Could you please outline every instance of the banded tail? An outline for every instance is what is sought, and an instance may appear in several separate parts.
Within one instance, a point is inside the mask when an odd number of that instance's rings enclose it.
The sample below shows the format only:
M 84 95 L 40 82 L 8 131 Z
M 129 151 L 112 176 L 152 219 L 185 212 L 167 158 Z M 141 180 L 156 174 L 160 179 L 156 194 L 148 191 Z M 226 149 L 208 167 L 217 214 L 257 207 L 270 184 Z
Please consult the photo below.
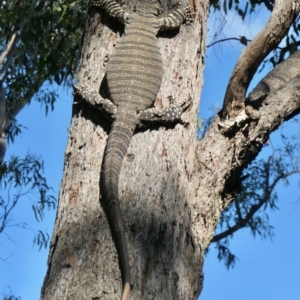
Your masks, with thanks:
M 121 300 L 127 300 L 130 290 L 130 272 L 128 252 L 123 221 L 120 209 L 120 203 L 118 193 L 118 182 L 124 156 L 125 156 L 132 137 L 135 125 L 128 121 L 124 115 L 120 116 L 120 113 L 113 125 L 109 136 L 104 155 L 104 160 L 102 168 L 101 188 L 103 200 L 105 204 L 108 216 L 112 234 L 118 255 L 120 268 L 122 277 L 122 286 L 123 284 Z

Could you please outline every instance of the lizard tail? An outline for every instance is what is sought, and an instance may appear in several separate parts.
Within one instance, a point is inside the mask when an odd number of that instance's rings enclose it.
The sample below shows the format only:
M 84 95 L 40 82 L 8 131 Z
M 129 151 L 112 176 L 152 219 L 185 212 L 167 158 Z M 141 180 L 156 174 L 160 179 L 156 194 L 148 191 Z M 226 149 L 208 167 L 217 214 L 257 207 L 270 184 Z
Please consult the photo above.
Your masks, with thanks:
M 127 243 L 125 237 L 125 232 L 120 207 L 118 192 L 118 182 L 124 156 L 125 156 L 133 134 L 133 126 L 127 122 L 117 119 L 113 124 L 111 132 L 109 136 L 104 155 L 104 159 L 102 168 L 101 185 L 102 198 L 105 206 L 111 229 L 112 234 L 118 255 L 123 287 L 122 292 L 121 300 L 127 300 L 130 290 L 130 273 L 128 252 L 127 247 Z

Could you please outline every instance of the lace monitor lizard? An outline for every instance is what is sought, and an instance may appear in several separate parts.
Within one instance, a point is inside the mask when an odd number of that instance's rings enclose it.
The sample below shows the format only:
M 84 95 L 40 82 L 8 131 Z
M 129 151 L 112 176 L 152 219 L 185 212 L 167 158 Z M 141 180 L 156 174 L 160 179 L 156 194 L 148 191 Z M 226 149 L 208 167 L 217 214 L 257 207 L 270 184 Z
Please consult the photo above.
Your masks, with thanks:
M 113 237 L 118 254 L 123 286 L 121 300 L 127 300 L 130 289 L 130 272 L 127 246 L 119 202 L 118 189 L 119 177 L 123 159 L 126 153 L 135 129 L 140 123 L 153 121 L 168 122 L 179 121 L 183 112 L 191 105 L 191 98 L 176 105 L 172 103 L 169 108 L 159 110 L 153 107 L 154 102 L 160 87 L 163 73 L 162 59 L 156 35 L 160 31 L 179 27 L 184 21 L 189 25 L 192 21 L 190 7 L 181 8 L 180 4 L 166 17 L 160 18 L 161 0 L 139 0 L 131 13 L 126 12 L 116 0 L 92 0 L 92 5 L 104 9 L 108 15 L 125 25 L 124 35 L 117 44 L 109 60 L 106 76 L 111 100 L 102 98 L 100 94 L 86 86 L 75 87 L 75 92 L 90 104 L 97 104 L 100 109 L 109 114 L 114 120 L 108 139 L 104 154 L 101 179 L 101 197 L 103 197 Z

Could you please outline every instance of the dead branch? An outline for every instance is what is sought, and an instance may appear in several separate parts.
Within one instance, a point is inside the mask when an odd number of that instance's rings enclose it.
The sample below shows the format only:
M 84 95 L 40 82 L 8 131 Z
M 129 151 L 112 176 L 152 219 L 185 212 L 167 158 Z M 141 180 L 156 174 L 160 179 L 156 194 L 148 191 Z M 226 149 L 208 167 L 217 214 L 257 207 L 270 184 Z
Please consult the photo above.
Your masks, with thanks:
M 213 46 L 218 43 L 224 43 L 222 42 L 233 40 L 238 41 L 242 44 L 246 46 L 247 46 L 249 42 L 250 42 L 252 41 L 248 39 L 244 36 L 240 36 L 239 38 L 234 37 L 221 39 L 211 43 L 212 44 L 210 44 L 205 47 L 209 48 Z

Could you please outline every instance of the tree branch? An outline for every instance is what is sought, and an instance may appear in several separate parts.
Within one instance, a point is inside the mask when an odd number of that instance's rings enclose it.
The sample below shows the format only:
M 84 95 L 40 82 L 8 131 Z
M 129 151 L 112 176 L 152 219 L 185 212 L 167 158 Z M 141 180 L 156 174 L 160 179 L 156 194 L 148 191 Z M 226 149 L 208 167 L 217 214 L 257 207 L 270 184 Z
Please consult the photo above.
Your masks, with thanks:
M 239 38 L 234 37 L 221 39 L 222 40 L 218 40 L 206 46 L 208 48 L 213 46 L 218 43 L 221 43 L 227 41 L 234 40 L 238 41 L 242 44 L 246 46 L 247 46 L 248 43 L 252 41 L 248 39 L 244 36 L 240 36 Z
M 14 105 L 14 109 L 9 112 L 9 116 L 7 115 L 6 114 L 5 119 L 3 125 L 3 130 L 4 130 L 8 129 L 11 124 L 18 114 L 29 102 L 31 98 L 35 95 L 37 91 L 30 89 L 32 90 L 28 90 L 27 93 L 24 94 L 22 98 L 22 102 L 19 102 L 18 105 Z M 46 77 L 46 76 L 41 78 L 38 76 L 34 76 L 36 77 L 35 81 L 36 79 L 35 85 L 39 87 L 42 85 Z M 13 102 L 13 99 L 10 99 L 11 98 L 7 99 L 8 103 L 12 100 Z
M 256 212 L 269 200 L 272 193 L 276 185 L 279 181 L 279 180 L 300 172 L 300 170 L 295 170 L 287 173 L 281 174 L 275 178 L 272 184 L 270 185 L 266 182 L 266 187 L 264 195 L 260 199 L 259 203 L 252 205 L 245 217 L 241 217 L 238 222 L 234 225 L 230 227 L 226 230 L 220 233 L 215 235 L 212 239 L 211 242 L 217 242 L 226 237 L 231 235 L 235 232 L 244 227 L 246 227 L 249 222 L 253 217 Z M 270 181 L 269 180 L 269 176 L 266 176 L 266 181 Z M 266 170 L 267 173 L 270 170 Z
M 272 50 L 276 48 L 279 43 L 288 30 L 290 26 L 295 19 L 300 10 L 300 6 L 299 1 L 293 0 L 276 0 L 272 14 L 267 24 L 258 35 L 245 49 L 242 53 L 231 75 L 225 95 L 221 115 L 223 119 L 231 119 L 237 116 L 245 106 L 245 98 L 246 92 L 251 81 L 260 64 L 263 60 Z
M 240 188 L 241 178 L 242 172 L 248 165 L 258 154 L 268 139 L 270 134 L 280 126 L 283 122 L 288 120 L 300 112 L 300 51 L 297 51 L 286 60 L 278 65 L 260 82 L 247 99 L 244 114 L 244 119 L 229 131 L 224 134 L 220 125 L 220 118 L 218 114 L 203 139 L 197 144 L 195 166 L 198 170 L 198 174 L 195 179 L 196 199 L 198 207 L 199 218 L 205 222 L 207 230 L 214 229 L 220 217 L 221 212 L 229 205 L 233 202 Z M 213 213 L 213 218 L 205 212 Z
M 12 60 L 16 45 L 19 40 L 20 36 L 19 35 L 18 30 L 15 30 L 12 35 L 8 44 L 5 50 L 2 54 L 0 58 L 0 65 L 2 65 L 2 67 L 0 73 L 0 78 L 1 80 L 4 76 L 4 75 Z

